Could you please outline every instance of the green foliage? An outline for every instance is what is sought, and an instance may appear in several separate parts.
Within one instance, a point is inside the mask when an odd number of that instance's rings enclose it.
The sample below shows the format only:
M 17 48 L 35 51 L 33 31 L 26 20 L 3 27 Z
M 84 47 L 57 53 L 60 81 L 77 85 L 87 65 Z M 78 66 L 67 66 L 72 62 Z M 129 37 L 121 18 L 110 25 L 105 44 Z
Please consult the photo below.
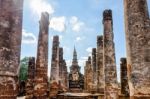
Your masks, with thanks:
M 23 57 L 25 58 L 21 59 L 20 63 L 20 67 L 19 78 L 20 81 L 24 81 L 27 80 L 28 67 L 29 57 Z

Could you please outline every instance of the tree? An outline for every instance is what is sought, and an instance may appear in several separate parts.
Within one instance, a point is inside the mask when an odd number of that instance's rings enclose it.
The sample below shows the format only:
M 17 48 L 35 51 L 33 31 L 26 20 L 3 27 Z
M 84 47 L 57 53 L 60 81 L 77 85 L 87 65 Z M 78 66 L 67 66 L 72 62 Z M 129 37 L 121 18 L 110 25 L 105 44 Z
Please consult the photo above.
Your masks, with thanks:
M 27 80 L 28 67 L 29 57 L 23 57 L 25 58 L 21 59 L 20 66 L 19 79 L 20 81 L 24 81 Z

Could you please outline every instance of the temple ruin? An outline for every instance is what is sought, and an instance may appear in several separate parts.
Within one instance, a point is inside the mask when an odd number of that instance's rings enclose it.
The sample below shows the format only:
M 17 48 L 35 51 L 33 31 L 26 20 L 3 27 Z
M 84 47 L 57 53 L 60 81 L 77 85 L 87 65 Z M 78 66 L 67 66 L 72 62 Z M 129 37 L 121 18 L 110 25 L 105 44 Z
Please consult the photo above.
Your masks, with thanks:
M 118 82 L 117 75 L 117 69 L 115 51 L 114 35 L 113 28 L 117 28 L 113 26 L 113 13 L 111 9 L 107 9 L 103 11 L 103 31 L 102 35 L 98 35 L 95 44 L 97 43 L 97 46 L 92 48 L 91 52 L 88 56 L 88 59 L 84 60 L 85 62 L 84 70 L 84 74 L 81 73 L 81 66 L 79 66 L 76 48 L 74 46 L 73 53 L 72 63 L 69 67 L 65 59 L 64 54 L 66 54 L 65 49 L 61 45 L 58 34 L 53 36 L 52 45 L 51 64 L 49 67 L 51 67 L 50 73 L 48 71 L 48 66 L 49 58 L 48 60 L 49 51 L 48 47 L 49 41 L 49 15 L 46 11 L 41 13 L 41 17 L 39 23 L 39 32 L 37 48 L 37 53 L 36 57 L 29 57 L 27 76 L 27 80 L 23 81 L 25 86 L 25 99 L 150 99 L 150 33 L 150 19 L 148 9 L 147 0 L 124 0 L 124 12 L 126 43 L 126 48 L 127 56 L 120 59 L 120 82 Z M 22 26 L 23 0 L 0 0 L 0 99 L 16 99 L 19 92 L 19 88 L 20 84 L 18 78 L 20 66 L 20 56 L 21 46 Z M 48 72 L 50 75 L 48 78 Z
M 69 85 L 69 90 L 73 92 L 82 92 L 82 91 L 84 88 L 84 76 L 81 74 L 80 69 L 81 68 L 78 64 L 77 55 L 76 49 L 74 47 L 73 57 L 72 61 L 72 65 L 70 67 L 70 71 L 68 80 L 69 82 L 68 81 Z

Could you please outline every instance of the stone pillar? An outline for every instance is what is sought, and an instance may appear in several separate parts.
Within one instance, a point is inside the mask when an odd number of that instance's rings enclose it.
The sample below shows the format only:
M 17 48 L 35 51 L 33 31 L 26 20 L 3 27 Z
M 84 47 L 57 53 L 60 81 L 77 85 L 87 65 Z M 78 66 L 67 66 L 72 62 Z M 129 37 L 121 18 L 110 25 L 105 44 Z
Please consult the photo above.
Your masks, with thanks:
M 61 46 L 59 49 L 59 81 L 61 85 L 61 90 L 66 90 L 67 88 L 67 81 L 66 83 L 67 79 L 67 68 L 65 60 L 63 58 L 63 49 Z
M 51 80 L 56 80 L 58 83 L 57 79 L 58 81 L 59 73 L 59 36 L 54 36 L 53 39 L 52 53 L 51 64 L 51 73 L 50 77 L 51 75 L 50 80 L 53 81 Z
M 93 85 L 95 92 L 97 89 L 97 75 L 96 71 L 97 67 L 96 62 L 96 48 L 93 48 L 92 51 L 92 61 L 93 75 L 93 83 L 94 87 Z
M 34 89 L 34 84 L 35 70 L 35 58 L 34 57 L 30 57 L 29 59 L 28 68 L 28 72 L 26 84 L 26 95 L 25 99 L 33 99 Z
M 57 95 L 59 87 L 58 85 L 59 83 L 59 36 L 54 36 L 53 38 L 52 53 L 51 64 L 51 68 L 50 83 L 50 91 L 49 96 L 51 97 L 55 97 Z
M 65 89 L 67 89 L 68 85 L 68 74 L 67 69 L 66 62 L 67 61 L 63 60 L 63 74 L 62 72 L 63 78 L 62 76 L 63 80 L 63 84 Z
M 60 47 L 59 50 L 59 75 L 61 81 L 63 77 L 63 48 Z
M 16 97 L 18 93 L 18 77 L 19 69 L 20 53 L 21 45 L 22 27 L 22 22 L 23 0 L 0 0 L 0 99 L 16 99 Z
M 37 99 L 46 99 L 47 95 L 48 83 L 47 85 L 48 81 L 47 71 L 48 67 L 48 36 L 49 20 L 49 14 L 47 12 L 43 12 L 41 15 L 40 24 L 39 29 L 40 27 L 38 42 L 37 58 L 36 61 L 36 71 L 35 82 L 34 91 L 34 95 L 36 98 Z
M 88 61 L 86 63 L 86 75 L 85 73 L 86 81 L 86 90 L 90 92 L 93 91 L 93 70 L 91 62 L 91 57 L 88 57 Z
M 88 91 L 87 90 L 87 69 L 88 61 L 85 62 L 84 71 L 84 90 Z
M 120 61 L 121 62 L 120 65 L 120 72 L 121 76 L 120 74 L 121 84 L 121 94 L 127 96 L 129 96 L 129 88 L 128 83 L 127 70 L 127 63 L 126 58 L 121 58 Z
M 127 66 L 128 70 L 129 82 L 130 96 L 139 96 L 150 95 L 150 55 L 150 31 L 147 30 L 150 28 L 150 25 L 146 25 L 149 18 L 148 12 L 147 1 L 145 0 L 124 0 L 125 23 L 126 37 L 127 56 Z
M 96 56 L 97 60 L 96 58 L 97 62 L 96 60 L 97 64 L 97 91 L 102 94 L 104 94 L 104 73 L 103 58 L 103 36 L 101 35 L 102 36 L 97 36 L 97 56 L 96 54 L 97 58 Z
M 103 13 L 103 17 L 104 33 L 104 64 L 105 80 L 105 99 L 118 99 L 118 88 L 117 79 L 116 66 L 115 51 L 113 39 L 114 35 L 113 37 L 113 26 L 112 15 L 112 11 L 110 10 L 105 10 Z

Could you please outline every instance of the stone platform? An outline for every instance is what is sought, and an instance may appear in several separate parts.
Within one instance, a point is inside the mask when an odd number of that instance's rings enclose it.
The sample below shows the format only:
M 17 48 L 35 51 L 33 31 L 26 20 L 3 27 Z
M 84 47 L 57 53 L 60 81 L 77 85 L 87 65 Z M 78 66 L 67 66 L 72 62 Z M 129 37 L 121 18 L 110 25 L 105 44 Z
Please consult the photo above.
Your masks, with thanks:
M 58 94 L 57 99 L 103 99 L 103 94 L 98 94 L 84 93 L 64 93 L 62 94 Z

